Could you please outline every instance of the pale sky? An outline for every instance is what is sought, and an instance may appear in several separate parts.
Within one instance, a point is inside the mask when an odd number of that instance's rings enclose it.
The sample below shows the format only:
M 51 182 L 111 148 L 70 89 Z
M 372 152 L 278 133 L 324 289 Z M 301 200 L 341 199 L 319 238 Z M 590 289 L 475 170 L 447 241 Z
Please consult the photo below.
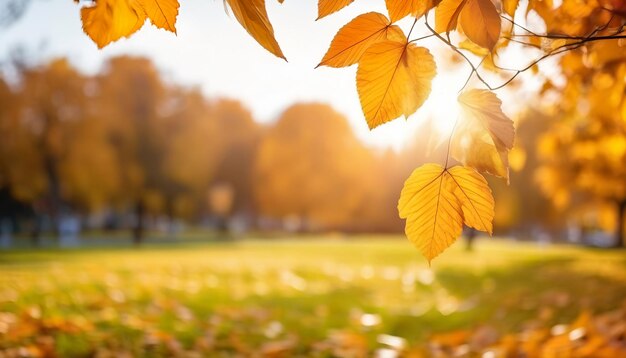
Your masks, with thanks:
M 386 14 L 383 0 L 372 0 L 356 2 L 340 12 L 316 22 L 317 0 L 287 0 L 281 5 L 276 1 L 268 1 L 268 11 L 278 40 L 289 62 L 285 62 L 266 51 L 251 38 L 233 17 L 226 13 L 222 0 L 182 0 L 177 25 L 178 35 L 157 29 L 147 22 L 141 30 L 128 39 L 122 39 L 101 50 L 82 32 L 78 5 L 69 0 L 34 0 L 22 19 L 8 28 L 0 30 L 0 59 L 6 58 L 13 48 L 21 46 L 42 60 L 54 57 L 66 57 L 81 70 L 91 73 L 97 71 L 105 60 L 113 56 L 125 54 L 145 56 L 153 60 L 168 80 L 186 85 L 199 86 L 208 97 L 227 97 L 241 100 L 261 123 L 275 120 L 285 109 L 296 102 L 309 101 L 328 103 L 348 118 L 358 136 L 368 144 L 381 147 L 390 146 L 396 148 L 406 145 L 425 118 L 430 117 L 444 126 L 454 121 L 457 92 L 467 76 L 467 68 L 454 70 L 445 67 L 442 60 L 450 57 L 450 52 L 434 40 L 421 41 L 417 44 L 430 48 L 438 64 L 438 75 L 433 83 L 433 89 L 427 104 L 407 121 L 399 119 L 370 131 L 367 126 L 360 107 L 355 81 L 356 66 L 341 69 L 323 68 L 314 69 L 326 51 L 336 31 L 344 24 L 363 12 L 378 11 Z M 505 106 L 505 111 L 521 104 L 529 94 L 525 92 L 512 95 L 512 106 Z M 423 27 L 418 24 L 412 38 L 426 34 Z M 498 93 L 505 100 L 511 94 Z M 411 25 L 404 19 L 403 28 Z

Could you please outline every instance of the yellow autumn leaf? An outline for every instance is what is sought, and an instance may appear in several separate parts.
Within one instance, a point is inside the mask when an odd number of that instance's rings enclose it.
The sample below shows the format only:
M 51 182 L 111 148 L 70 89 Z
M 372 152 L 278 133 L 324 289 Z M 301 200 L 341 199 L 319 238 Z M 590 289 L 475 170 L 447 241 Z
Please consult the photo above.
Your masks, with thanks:
M 458 44 L 458 48 L 461 49 L 469 51 L 473 54 L 480 57 L 484 57 L 488 55 L 489 55 L 490 52 L 486 49 L 482 47 L 477 45 L 471 41 L 467 39 L 465 39 Z
M 351 4 L 355 0 L 318 0 L 318 20 L 326 16 L 338 11 L 347 6 Z
M 409 15 L 411 15 L 418 18 L 425 14 L 429 10 L 435 7 L 441 0 L 385 0 L 387 9 L 392 22 L 395 22 Z
M 429 262 L 454 243 L 456 239 L 462 232 L 463 217 L 461 203 L 454 195 L 454 184 L 450 176 L 438 164 L 427 164 L 415 170 L 407 180 L 401 193 L 398 208 L 401 218 L 406 218 L 405 232 L 408 238 L 426 258 Z
M 465 165 L 470 166 L 480 171 L 503 177 L 508 179 L 508 152 L 513 146 L 515 132 L 513 121 L 502 112 L 501 102 L 493 92 L 486 90 L 473 89 L 462 92 L 457 99 L 461 107 L 461 116 L 455 130 L 451 144 L 451 155 Z
M 491 0 L 443 0 L 435 10 L 435 30 L 440 33 L 448 33 L 456 29 L 460 26 L 467 37 L 474 43 L 492 51 L 500 37 L 501 25 L 501 20 L 498 12 Z
M 457 160 L 465 165 L 473 168 L 482 173 L 488 174 L 507 179 L 509 178 L 509 169 L 508 156 L 500 154 L 493 144 L 493 142 L 487 133 L 483 130 L 479 128 L 474 128 L 470 129 L 464 128 L 458 128 L 455 132 L 450 150 L 450 155 Z
M 466 36 L 474 43 L 490 50 L 494 48 L 500 37 L 501 27 L 501 19 L 495 6 L 491 0 L 468 0 L 460 13 L 459 22 Z
M 502 6 L 505 13 L 512 17 L 514 17 L 516 11 L 519 4 L 519 0 L 502 0 Z
M 454 243 L 457 237 L 461 235 L 463 223 L 478 229 L 491 233 L 494 214 L 494 203 L 491 191 L 485 179 L 473 169 L 459 166 L 447 169 L 437 164 L 427 164 L 415 169 L 404 185 L 398 204 L 399 216 L 406 219 L 405 231 L 408 238 L 430 262 L 434 258 Z
M 278 43 L 275 38 L 273 27 L 269 20 L 266 9 L 264 0 L 226 0 L 232 10 L 234 15 L 240 23 L 253 38 L 262 46 L 267 50 L 278 57 L 286 59 Z
M 460 200 L 464 218 L 464 223 L 468 226 L 487 233 L 493 234 L 493 219 L 495 215 L 494 207 L 495 203 L 486 179 L 474 169 L 460 166 L 456 166 L 446 170 L 454 182 L 455 196 Z
M 435 30 L 439 33 L 448 33 L 456 29 L 459 16 L 461 12 L 468 0 L 442 0 L 435 10 Z
M 458 98 L 464 117 L 466 122 L 474 123 L 483 127 L 489 134 L 493 140 L 495 145 L 498 150 L 510 150 L 513 146 L 515 132 L 512 120 L 504 114 L 501 108 L 502 102 L 493 91 L 478 89 L 471 89 L 461 93 Z
M 404 115 L 406 117 L 412 114 L 424 103 L 431 91 L 431 83 L 436 74 L 436 64 L 431 54 L 426 48 L 418 47 L 411 43 L 386 40 L 377 43 L 369 47 L 359 62 L 357 73 L 357 88 L 362 108 L 370 129 Z
M 118 40 L 123 37 L 128 37 L 142 27 L 146 18 L 145 12 L 139 3 L 134 0 L 97 0 L 95 5 L 81 8 L 81 18 L 84 32 L 95 42 L 98 48 L 102 48 L 110 43 Z
M 136 0 L 143 8 L 147 16 L 156 27 L 161 28 L 176 33 L 176 26 L 175 28 L 179 6 L 178 0 Z
M 375 43 L 385 39 L 405 39 L 404 33 L 399 27 L 391 24 L 387 17 L 379 13 L 371 12 L 356 17 L 338 31 L 331 43 L 330 47 L 326 53 L 318 66 L 343 67 L 352 65 L 358 62 L 368 48 Z

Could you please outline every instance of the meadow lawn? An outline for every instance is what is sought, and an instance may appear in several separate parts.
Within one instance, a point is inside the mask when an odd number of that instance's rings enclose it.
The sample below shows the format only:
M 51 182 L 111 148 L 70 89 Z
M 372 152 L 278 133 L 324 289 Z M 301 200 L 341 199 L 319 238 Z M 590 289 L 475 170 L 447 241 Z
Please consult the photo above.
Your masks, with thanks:
M 96 357 L 119 356 L 370 356 L 416 356 L 472 354 L 503 346 L 506 339 L 522 341 L 524 332 L 541 333 L 544 340 L 567 333 L 572 341 L 573 324 L 605 314 L 619 315 L 626 302 L 626 252 L 565 246 L 550 246 L 484 238 L 479 240 L 473 252 L 466 252 L 459 242 L 429 265 L 407 240 L 399 236 L 334 236 L 266 240 L 248 239 L 229 242 L 172 244 L 149 244 L 139 248 L 129 247 L 0 251 L 0 357 L 23 356 Z

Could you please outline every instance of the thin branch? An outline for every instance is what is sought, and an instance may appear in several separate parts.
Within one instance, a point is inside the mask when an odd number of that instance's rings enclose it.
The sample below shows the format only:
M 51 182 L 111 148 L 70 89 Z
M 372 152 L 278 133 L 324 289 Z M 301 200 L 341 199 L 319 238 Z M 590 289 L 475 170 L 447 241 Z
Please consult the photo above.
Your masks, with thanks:
M 490 85 L 485 81 L 477 70 L 477 69 L 468 57 L 454 45 L 448 40 L 443 37 L 438 33 L 429 25 L 428 20 L 426 15 L 425 20 L 425 25 L 429 30 L 435 36 L 450 47 L 453 51 L 462 56 L 471 68 L 471 72 L 467 81 L 465 85 L 469 82 L 469 78 L 475 73 L 478 79 L 490 89 L 491 89 Z M 464 86 L 463 88 L 459 91 L 463 90 Z
M 416 17 L 408 33 L 407 38 L 410 38 L 410 36 L 418 20 Z
M 539 34 L 517 23 L 514 20 L 502 15 L 499 16 L 510 23 L 515 27 L 517 27 L 528 33 L 526 34 L 514 34 L 511 36 L 518 37 L 533 37 L 551 39 L 559 39 L 580 40 L 584 40 L 588 39 L 592 35 L 582 36 L 576 36 L 564 34 Z M 592 33 L 593 34 L 606 30 L 614 18 L 613 14 L 607 23 L 593 30 Z M 595 37 L 600 39 L 604 39 L 623 38 L 620 36 L 615 36 L 623 31 L 624 25 L 623 25 L 618 28 L 617 32 L 609 36 Z
M 566 43 L 552 49 L 540 57 L 536 59 L 521 69 L 509 69 L 498 66 L 494 60 L 494 66 L 499 69 L 505 71 L 511 71 L 515 73 L 503 83 L 497 86 L 490 85 L 482 76 L 478 70 L 489 54 L 483 57 L 478 65 L 474 65 L 470 59 L 455 45 L 451 41 L 448 33 L 446 38 L 434 30 L 428 22 L 428 13 L 424 15 L 425 25 L 432 34 L 409 41 L 412 42 L 435 36 L 453 51 L 464 59 L 471 69 L 470 73 L 459 91 L 460 92 L 467 86 L 474 74 L 489 90 L 494 91 L 502 88 L 509 84 L 520 74 L 528 70 L 542 61 L 549 57 L 577 49 L 590 42 L 604 40 L 626 38 L 626 35 L 621 35 L 624 31 L 625 24 L 619 27 L 609 35 L 596 36 L 596 34 L 605 31 L 613 20 L 613 15 L 606 24 L 596 28 L 586 36 L 574 36 L 555 34 L 538 34 L 523 26 L 516 24 L 514 20 L 501 15 L 502 18 L 527 32 L 530 35 L 516 35 L 514 34 L 510 37 L 502 37 L 511 41 L 527 46 L 537 47 L 538 46 L 515 39 L 515 37 L 534 37 L 552 39 L 577 40 L 574 42 Z M 458 116 L 448 139 L 444 170 L 447 170 L 450 157 L 451 146 L 451 142 L 458 123 Z M 417 21 L 416 19 L 409 33 L 409 37 Z
M 428 34 L 430 35 L 427 35 L 417 38 L 414 39 L 409 41 L 410 42 L 415 42 L 429 38 L 433 37 L 434 35 L 432 34 Z
M 514 27 L 516 26 L 520 28 L 525 31 L 534 36 L 540 36 L 540 35 L 528 29 L 521 25 L 517 24 L 514 20 L 502 15 L 500 15 L 501 18 L 511 23 Z
M 602 40 L 621 38 L 623 36 L 616 36 L 623 31 L 623 25 L 612 34 L 605 36 L 594 36 L 599 32 L 604 31 L 612 21 L 613 17 L 612 16 L 606 24 L 595 29 L 586 37 L 579 39 L 579 41 L 559 46 L 551 50 L 547 53 L 533 61 L 524 68 L 516 70 L 503 68 L 494 63 L 495 67 L 502 70 L 512 71 L 516 73 L 503 83 L 500 85 L 489 89 L 496 90 L 504 87 L 514 80 L 519 74 L 526 71 L 545 59 L 549 57 L 580 48 L 587 43 Z
M 531 35 L 512 35 L 522 37 L 534 37 L 554 39 L 558 39 L 577 40 L 577 41 L 563 44 L 549 51 L 545 54 L 531 62 L 521 69 L 513 69 L 501 67 L 494 62 L 494 66 L 500 70 L 514 72 L 516 72 L 501 84 L 497 86 L 493 86 L 486 81 L 479 72 L 479 68 L 486 57 L 484 57 L 476 67 L 471 61 L 462 51 L 449 40 L 440 35 L 429 25 L 427 17 L 425 17 L 425 24 L 431 33 L 464 59 L 471 68 L 469 75 L 459 92 L 463 90 L 468 84 L 474 74 L 488 89 L 494 91 L 502 88 L 509 84 L 522 73 L 528 70 L 542 61 L 549 57 L 577 49 L 590 42 L 613 39 L 626 38 L 626 35 L 620 35 L 624 30 L 624 24 L 608 35 L 596 36 L 599 32 L 605 31 L 613 20 L 613 15 L 607 23 L 594 29 L 586 36 L 548 35 L 540 35 L 516 23 L 512 20 L 506 17 L 501 15 L 502 18 L 529 33 Z M 512 37 L 502 37 L 508 40 L 528 46 L 537 48 L 537 46 L 532 44 L 517 40 Z

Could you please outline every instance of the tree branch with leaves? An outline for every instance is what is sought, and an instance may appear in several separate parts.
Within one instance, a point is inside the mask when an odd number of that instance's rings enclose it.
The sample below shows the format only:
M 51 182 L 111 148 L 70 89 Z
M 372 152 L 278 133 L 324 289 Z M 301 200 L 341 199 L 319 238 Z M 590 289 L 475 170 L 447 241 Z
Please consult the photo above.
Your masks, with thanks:
M 437 73 L 436 61 L 428 48 L 416 44 L 423 39 L 436 38 L 469 65 L 469 74 L 460 87 L 458 98 L 462 113 L 448 139 L 448 155 L 444 164 L 428 164 L 415 170 L 407 180 L 398 205 L 401 217 L 406 218 L 406 234 L 429 261 L 451 245 L 460 234 L 463 224 L 491 234 L 494 214 L 494 202 L 491 192 L 481 172 L 508 179 L 508 153 L 513 147 L 515 132 L 513 122 L 501 109 L 501 101 L 494 92 L 508 85 L 524 72 L 535 69 L 541 61 L 573 50 L 592 52 L 594 42 L 624 39 L 626 0 L 563 1 L 529 0 L 521 3 L 517 0 L 385 0 L 387 14 L 368 12 L 358 16 L 339 29 L 318 66 L 341 68 L 357 64 L 356 87 L 365 119 L 371 129 L 401 117 L 410 118 L 427 100 L 431 91 L 431 84 Z M 155 26 L 175 33 L 179 5 L 178 0 L 96 0 L 81 9 L 83 29 L 99 48 L 137 32 L 148 19 Z M 257 42 L 275 56 L 285 59 L 265 7 L 265 0 L 224 0 L 237 20 Z M 534 49 L 542 52 L 523 66 L 514 70 L 498 64 L 499 53 L 512 46 Z M 318 0 L 318 20 L 330 15 L 359 0 Z M 486 68 L 504 77 L 503 83 L 495 85 L 490 83 L 482 71 Z M 396 23 L 407 17 L 415 19 L 407 34 Z M 422 19 L 427 35 L 411 39 L 411 35 Z M 483 88 L 467 88 L 474 77 Z M 532 30 L 525 22 L 539 23 L 540 30 Z

